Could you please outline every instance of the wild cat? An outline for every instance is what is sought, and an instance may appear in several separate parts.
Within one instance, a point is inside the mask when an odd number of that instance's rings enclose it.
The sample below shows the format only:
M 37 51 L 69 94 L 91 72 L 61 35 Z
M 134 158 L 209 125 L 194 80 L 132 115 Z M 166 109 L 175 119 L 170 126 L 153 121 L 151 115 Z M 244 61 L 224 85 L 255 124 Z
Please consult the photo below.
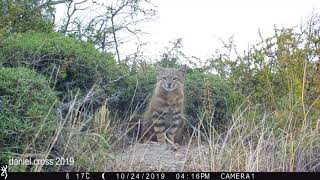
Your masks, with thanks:
M 184 82 L 186 70 L 186 66 L 183 66 L 178 69 L 174 68 L 164 68 L 157 66 L 156 69 L 157 73 L 156 77 L 157 81 L 153 94 L 148 107 L 146 111 L 143 115 L 142 130 L 142 137 L 144 142 L 148 140 L 153 140 L 157 139 L 158 142 L 163 143 L 167 142 L 175 146 L 175 142 L 181 142 L 182 138 L 183 130 L 186 121 L 184 111 Z

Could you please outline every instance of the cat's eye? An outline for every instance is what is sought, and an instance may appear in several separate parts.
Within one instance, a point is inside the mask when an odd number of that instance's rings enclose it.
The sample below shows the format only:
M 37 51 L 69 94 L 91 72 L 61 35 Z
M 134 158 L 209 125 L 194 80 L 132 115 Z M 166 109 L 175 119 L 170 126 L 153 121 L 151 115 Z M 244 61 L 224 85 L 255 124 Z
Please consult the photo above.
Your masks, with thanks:
M 166 80 L 166 77 L 162 77 L 163 80 Z
M 177 80 L 177 77 L 173 77 L 173 80 Z

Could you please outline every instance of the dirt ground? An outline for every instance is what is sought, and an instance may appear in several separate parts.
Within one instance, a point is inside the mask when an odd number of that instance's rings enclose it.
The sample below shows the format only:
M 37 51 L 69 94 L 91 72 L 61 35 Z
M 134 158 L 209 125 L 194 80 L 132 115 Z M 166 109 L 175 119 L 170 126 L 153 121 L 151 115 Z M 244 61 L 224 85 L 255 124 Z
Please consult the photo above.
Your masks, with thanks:
M 140 143 L 136 143 L 128 147 L 111 153 L 111 159 L 108 165 L 107 170 L 114 171 L 197 171 L 201 170 L 205 171 L 210 169 L 208 162 L 202 159 L 207 159 L 209 154 L 209 150 L 208 146 L 204 145 L 198 146 L 194 146 L 187 148 L 187 145 L 181 145 L 176 151 L 171 145 L 165 144 L 161 144 L 157 142 L 149 142 L 144 144 Z

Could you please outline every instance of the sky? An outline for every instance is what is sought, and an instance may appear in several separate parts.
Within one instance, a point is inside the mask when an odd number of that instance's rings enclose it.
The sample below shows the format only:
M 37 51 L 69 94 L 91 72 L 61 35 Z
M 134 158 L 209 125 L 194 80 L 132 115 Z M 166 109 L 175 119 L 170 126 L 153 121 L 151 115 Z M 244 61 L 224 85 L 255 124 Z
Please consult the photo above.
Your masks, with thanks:
M 259 28 L 264 38 L 272 35 L 274 31 L 274 26 L 279 27 L 294 27 L 306 21 L 312 13 L 320 13 L 320 0 L 151 0 L 157 7 L 157 20 L 147 23 L 143 25 L 143 31 L 147 33 L 140 37 L 140 41 L 148 44 L 142 47 L 145 56 L 153 57 L 157 57 L 171 41 L 178 38 L 182 38 L 183 48 L 187 55 L 194 56 L 205 59 L 214 53 L 216 49 L 222 46 L 221 39 L 226 40 L 233 35 L 238 50 L 245 50 L 251 45 L 259 42 L 258 30 Z M 136 42 L 130 42 L 120 48 L 122 54 L 128 54 L 135 50 L 135 46 Z M 57 8 L 57 15 L 61 17 L 63 13 L 63 8 Z

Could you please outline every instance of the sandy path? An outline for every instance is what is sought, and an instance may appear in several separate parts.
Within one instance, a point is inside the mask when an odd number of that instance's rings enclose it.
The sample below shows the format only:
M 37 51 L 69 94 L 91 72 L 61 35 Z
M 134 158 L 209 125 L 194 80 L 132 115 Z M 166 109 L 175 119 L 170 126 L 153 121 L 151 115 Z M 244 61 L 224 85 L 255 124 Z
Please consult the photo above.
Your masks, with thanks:
M 207 169 L 208 171 L 208 165 L 201 163 L 201 159 L 205 159 L 204 155 L 208 154 L 208 149 L 206 146 L 198 147 L 193 147 L 188 150 L 186 146 L 180 146 L 178 150 L 174 150 L 170 145 L 164 144 L 160 144 L 156 142 L 150 142 L 145 144 L 138 143 L 134 144 L 127 148 L 122 150 L 111 153 L 112 159 L 108 165 L 108 170 L 117 171 L 175 171 L 198 170 L 202 169 L 203 170 Z M 202 167 L 206 167 L 205 169 Z

